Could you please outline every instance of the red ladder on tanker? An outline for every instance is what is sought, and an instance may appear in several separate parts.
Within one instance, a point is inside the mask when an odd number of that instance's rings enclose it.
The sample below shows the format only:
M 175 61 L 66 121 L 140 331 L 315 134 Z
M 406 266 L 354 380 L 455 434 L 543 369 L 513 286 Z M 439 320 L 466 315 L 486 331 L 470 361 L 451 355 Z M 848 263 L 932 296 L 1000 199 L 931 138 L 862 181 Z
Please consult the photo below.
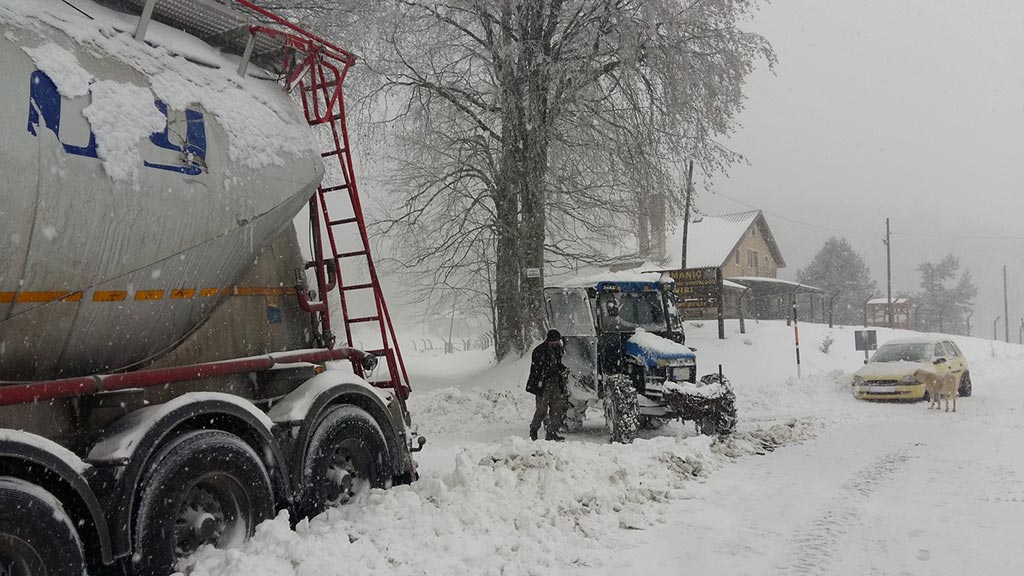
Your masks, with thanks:
M 286 55 L 290 48 L 302 58 L 291 60 L 286 56 L 286 89 L 299 91 L 306 120 L 326 148 L 321 154 L 325 167 L 325 176 L 309 204 L 313 259 L 306 267 L 315 269 L 318 287 L 318 302 L 313 302 L 303 293 L 300 298 L 305 308 L 319 317 L 320 337 L 326 347 L 333 347 L 336 337 L 332 329 L 328 296 L 336 289 L 340 305 L 346 345 L 384 357 L 388 372 L 386 379 L 363 374 L 363 367 L 353 362 L 354 371 L 378 386 L 392 388 L 404 399 L 409 393 L 409 380 L 370 249 L 370 244 L 355 178 L 348 136 L 342 87 L 346 75 L 355 60 L 353 55 L 322 39 L 299 29 L 290 23 L 243 0 L 235 0 L 299 34 L 298 35 L 260 26 L 250 27 L 251 34 L 264 33 L 284 43 Z M 364 339 L 375 338 L 370 345 L 363 348 Z

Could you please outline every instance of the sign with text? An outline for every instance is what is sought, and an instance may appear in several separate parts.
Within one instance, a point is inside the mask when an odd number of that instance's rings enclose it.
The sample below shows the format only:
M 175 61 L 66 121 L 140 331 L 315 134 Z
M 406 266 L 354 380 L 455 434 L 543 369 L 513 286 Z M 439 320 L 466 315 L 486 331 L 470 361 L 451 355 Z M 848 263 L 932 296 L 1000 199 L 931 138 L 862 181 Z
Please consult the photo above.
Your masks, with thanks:
M 704 267 L 668 271 L 669 276 L 676 282 L 674 290 L 679 308 L 683 310 L 693 310 L 719 307 L 721 302 L 722 284 L 720 269 L 716 267 Z

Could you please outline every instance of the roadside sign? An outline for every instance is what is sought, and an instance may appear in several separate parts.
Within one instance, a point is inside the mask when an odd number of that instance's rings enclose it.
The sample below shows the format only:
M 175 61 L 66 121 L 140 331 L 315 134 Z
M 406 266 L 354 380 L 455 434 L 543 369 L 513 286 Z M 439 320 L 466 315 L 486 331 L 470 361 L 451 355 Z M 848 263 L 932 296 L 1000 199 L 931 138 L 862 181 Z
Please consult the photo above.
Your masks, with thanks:
M 855 349 L 859 351 L 868 351 L 877 349 L 877 338 L 875 330 L 860 330 L 855 332 Z
M 724 324 L 724 314 L 722 292 L 723 279 L 721 269 L 716 267 L 703 267 L 672 270 L 667 272 L 674 282 L 674 293 L 676 297 L 676 305 L 686 318 L 700 318 L 706 309 L 716 309 L 719 331 L 719 339 L 725 339 Z
M 541 278 L 541 272 L 540 268 L 526 268 L 525 273 L 527 278 Z
M 719 277 L 719 269 L 715 267 L 703 267 L 674 270 L 668 271 L 669 276 L 675 281 L 674 291 L 677 297 L 678 306 L 682 309 L 687 310 L 710 308 L 718 308 L 721 298 L 721 281 Z

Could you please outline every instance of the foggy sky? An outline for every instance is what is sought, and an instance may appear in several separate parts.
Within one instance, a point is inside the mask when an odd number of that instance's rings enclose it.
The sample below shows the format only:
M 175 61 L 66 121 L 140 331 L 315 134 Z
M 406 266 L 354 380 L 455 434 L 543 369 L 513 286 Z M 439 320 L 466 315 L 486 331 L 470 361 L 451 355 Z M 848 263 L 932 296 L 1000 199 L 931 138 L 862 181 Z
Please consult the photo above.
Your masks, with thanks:
M 971 334 L 991 337 L 993 320 L 1003 313 L 1002 265 L 1009 266 L 1010 336 L 1016 342 L 1024 310 L 1024 142 L 1024 3 L 1019 0 L 952 1 L 948 0 L 780 0 L 764 5 L 747 28 L 768 37 L 780 58 L 773 76 L 764 66 L 750 78 L 741 126 L 726 144 L 746 156 L 749 164 L 733 166 L 728 176 L 714 176 L 711 190 L 701 191 L 697 206 L 707 213 L 734 212 L 753 206 L 764 210 L 789 267 L 779 274 L 788 279 L 808 263 L 829 236 L 845 237 L 865 259 L 885 296 L 885 218 L 892 219 L 893 291 L 919 289 L 917 264 L 953 253 L 972 273 L 979 290 Z M 1003 321 L 999 320 L 999 338 L 1003 339 Z

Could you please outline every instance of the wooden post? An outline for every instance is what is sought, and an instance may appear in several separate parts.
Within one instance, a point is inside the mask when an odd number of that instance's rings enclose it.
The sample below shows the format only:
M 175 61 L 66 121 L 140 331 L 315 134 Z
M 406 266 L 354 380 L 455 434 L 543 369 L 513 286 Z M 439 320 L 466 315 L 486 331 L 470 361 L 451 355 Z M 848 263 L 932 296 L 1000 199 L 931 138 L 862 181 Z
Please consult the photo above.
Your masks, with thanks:
M 684 210 L 684 217 L 682 243 L 681 268 L 686 270 L 687 264 L 687 248 L 688 224 L 690 216 L 692 188 L 693 162 L 691 159 L 688 163 Z
M 747 288 L 744 288 L 740 294 L 739 301 L 739 322 L 740 334 L 746 334 L 745 325 L 744 311 L 744 307 L 745 297 L 747 292 Z M 1024 319 L 1022 319 L 1022 325 L 1024 325 Z
M 725 339 L 724 312 L 724 304 L 723 275 L 720 267 L 716 269 L 716 277 L 718 296 L 718 308 L 717 312 L 718 328 L 718 335 L 719 339 Z

